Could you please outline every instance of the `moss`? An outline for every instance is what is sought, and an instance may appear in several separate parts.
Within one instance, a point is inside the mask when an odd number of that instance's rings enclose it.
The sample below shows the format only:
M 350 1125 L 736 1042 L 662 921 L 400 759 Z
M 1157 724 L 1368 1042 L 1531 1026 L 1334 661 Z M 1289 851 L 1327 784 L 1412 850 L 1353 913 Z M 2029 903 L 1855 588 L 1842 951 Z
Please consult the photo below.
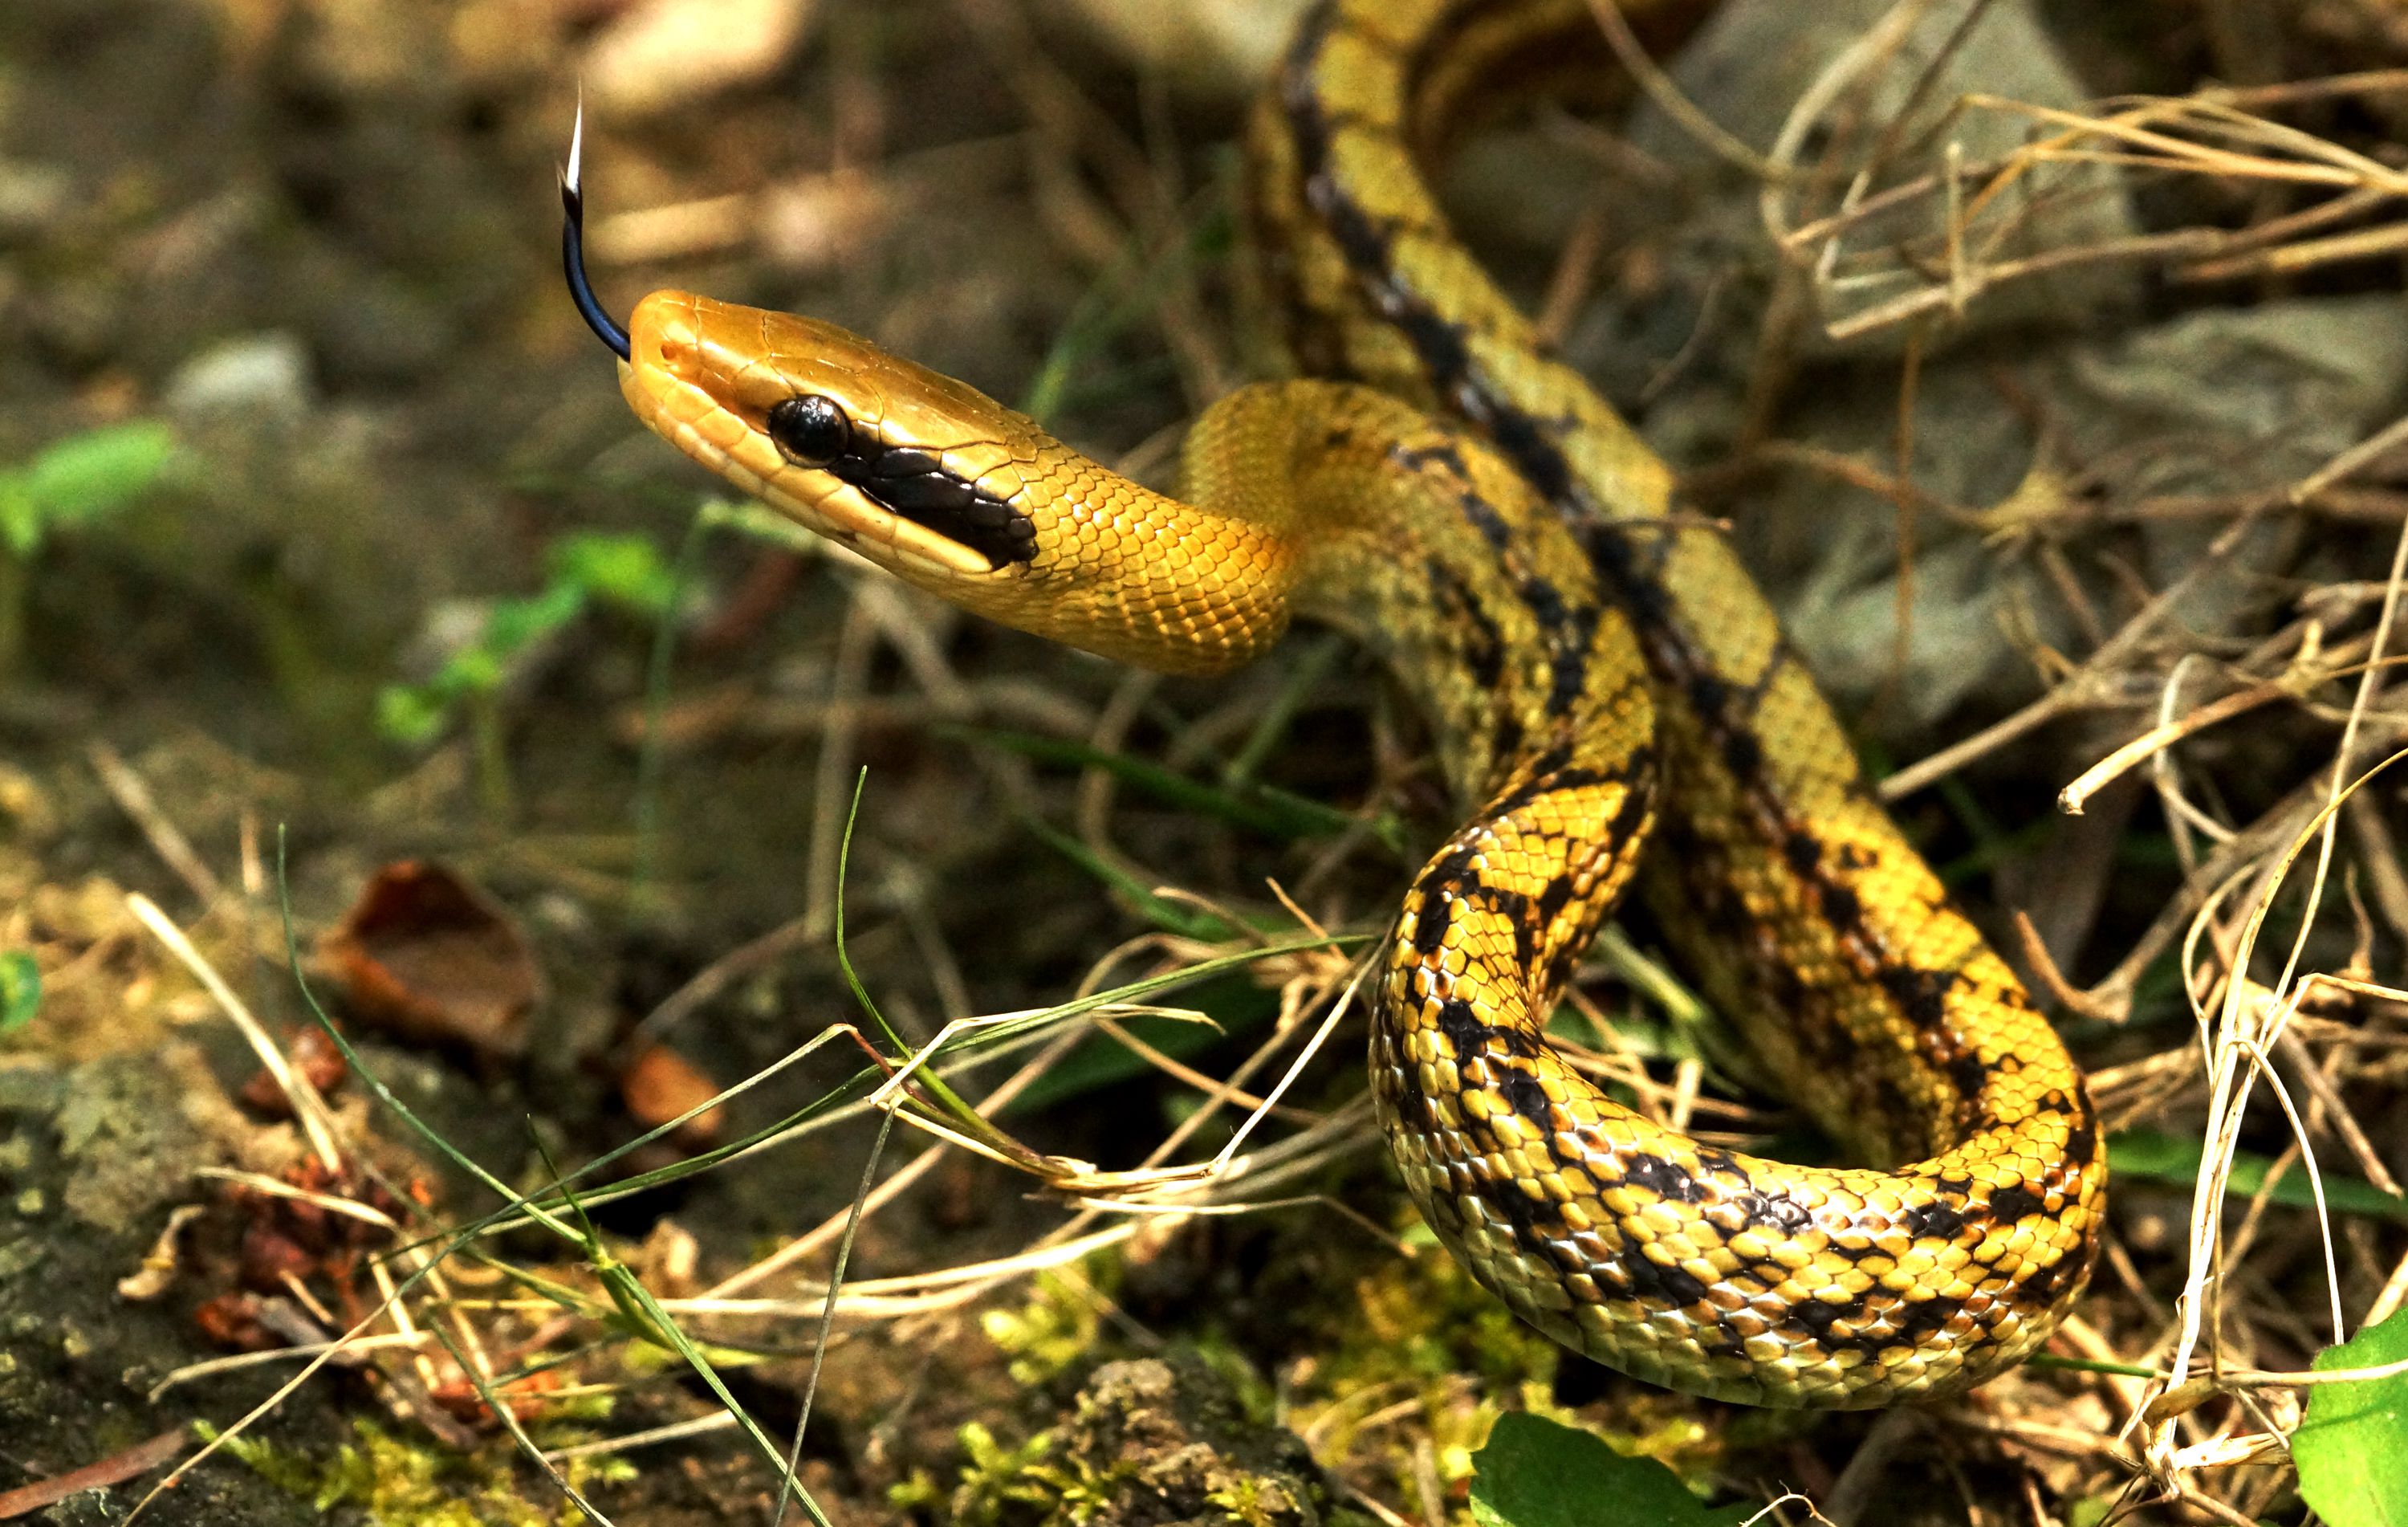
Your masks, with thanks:
M 1037 1276 L 1030 1298 L 1016 1310 L 991 1309 L 981 1319 L 986 1337 L 1010 1359 L 1009 1371 L 1014 1381 L 1026 1386 L 1041 1385 L 1091 1355 L 1101 1333 L 1102 1313 L 1119 1288 L 1122 1263 L 1116 1251 L 1092 1253 L 1068 1273 L 1049 1271 Z
M 957 1436 L 967 1456 L 951 1504 L 951 1520 L 961 1527 L 997 1527 L 1035 1520 L 1050 1521 L 1068 1509 L 1065 1499 L 1070 1481 L 1053 1458 L 1056 1439 L 1051 1431 L 1037 1433 L 1016 1447 L 1002 1446 L 985 1425 L 973 1421 L 962 1426 Z
M 1325 1484 L 1300 1442 L 1287 1430 L 1249 1420 L 1238 1394 L 1206 1362 L 1184 1353 L 1178 1358 L 1110 1363 L 1098 1369 L 1080 1393 L 1073 1415 L 1060 1425 L 1010 1448 L 974 1422 L 959 1433 L 968 1459 L 950 1504 L 950 1520 L 966 1527 L 1077 1527 L 1108 1522 L 1119 1527 L 1312 1527 L 1347 1519 L 1332 1515 Z
M 1555 1400 L 1556 1376 L 1566 1354 L 1476 1284 L 1417 1219 L 1401 1236 L 1420 1253 L 1412 1259 L 1384 1259 L 1352 1286 L 1353 1299 L 1330 1313 L 1331 1348 L 1295 1377 L 1289 1420 L 1334 1468 L 1341 1461 L 1385 1477 L 1408 1499 L 1415 1489 L 1413 1446 L 1421 1434 L 1429 1437 L 1440 1482 L 1455 1496 L 1473 1474 L 1471 1461 L 1500 1413 L 1524 1410 L 1589 1431 L 1625 1455 L 1655 1457 L 1694 1481 L 1702 1478 L 1734 1441 L 1698 1419 L 1694 1402 L 1652 1390 L 1634 1390 L 1617 1400 L 1611 1425 L 1575 1412 Z M 1421 1428 L 1395 1425 L 1395 1408 L 1412 1405 Z
M 1552 1397 L 1562 1353 L 1478 1287 L 1417 1221 L 1405 1237 L 1420 1253 L 1412 1259 L 1382 1259 L 1352 1286 L 1352 1297 L 1329 1313 L 1327 1355 L 1309 1361 L 1295 1378 L 1290 1421 L 1327 1462 L 1368 1465 L 1411 1497 L 1416 1466 L 1412 1454 L 1416 1434 L 1426 1434 L 1435 1449 L 1440 1481 L 1452 1488 L 1470 1477 L 1470 1459 L 1503 1409 L 1526 1409 L 1570 1423 L 1571 1418 Z M 1398 1405 L 1410 1405 L 1421 1427 L 1395 1425 Z
M 375 1523 L 411 1527 L 580 1527 L 585 1517 L 564 1497 L 538 1505 L 524 1498 L 509 1454 L 497 1448 L 473 1456 L 446 1452 L 431 1443 L 404 1440 L 364 1419 L 351 1422 L 355 1438 L 326 1456 L 307 1454 L 242 1435 L 224 1443 L 224 1450 L 270 1483 L 324 1513 L 342 1505 L 361 1509 Z M 564 1472 L 580 1491 L 595 1483 L 630 1477 L 635 1471 L 622 1461 L 579 1461 Z M 547 1483 L 540 1487 L 546 1495 L 555 1494 Z

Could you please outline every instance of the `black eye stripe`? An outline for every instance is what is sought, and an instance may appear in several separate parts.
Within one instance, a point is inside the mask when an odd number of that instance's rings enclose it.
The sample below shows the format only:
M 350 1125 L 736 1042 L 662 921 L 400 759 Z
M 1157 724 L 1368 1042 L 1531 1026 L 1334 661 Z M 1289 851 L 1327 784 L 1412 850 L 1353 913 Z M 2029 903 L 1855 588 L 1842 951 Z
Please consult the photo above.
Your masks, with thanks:
M 885 450 L 879 455 L 874 468 L 875 475 L 882 479 L 891 479 L 940 474 L 944 469 L 937 457 L 924 451 L 901 448 Z
M 1037 554 L 1034 524 L 1021 509 L 947 468 L 939 454 L 914 447 L 883 443 L 873 431 L 857 431 L 840 404 L 824 395 L 803 394 L 779 400 L 767 413 L 763 427 L 784 458 L 799 466 L 825 472 L 852 485 L 879 508 L 985 556 L 992 568 L 1032 563 Z
M 912 447 L 889 447 L 856 436 L 851 454 L 826 464 L 827 472 L 853 485 L 878 507 L 984 555 L 993 567 L 1033 562 L 1037 556 L 1035 525 L 1019 507 L 947 468 L 938 454 Z

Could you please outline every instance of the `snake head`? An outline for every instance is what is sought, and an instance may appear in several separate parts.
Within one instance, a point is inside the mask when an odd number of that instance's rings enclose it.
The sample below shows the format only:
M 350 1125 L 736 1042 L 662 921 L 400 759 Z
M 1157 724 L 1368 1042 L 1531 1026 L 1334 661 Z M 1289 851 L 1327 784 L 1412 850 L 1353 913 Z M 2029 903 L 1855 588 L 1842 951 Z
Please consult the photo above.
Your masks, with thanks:
M 1283 497 L 1240 473 L 1228 503 L 1189 504 L 1154 492 L 1099 467 L 993 399 L 830 324 L 666 290 L 644 297 L 623 328 L 595 295 L 583 263 L 582 112 L 562 176 L 564 270 L 584 321 L 619 358 L 622 393 L 643 424 L 738 488 L 889 571 L 983 616 L 1109 657 L 1167 671 L 1210 673 L 1241 663 L 1275 640 L 1285 624 L 1298 555 L 1281 520 L 1236 500 Z M 1280 439 L 1296 434 L 1283 409 L 1256 406 Z M 1244 448 L 1203 452 L 1206 460 L 1258 454 Z
M 844 329 L 817 320 L 737 306 L 678 291 L 660 291 L 640 301 L 628 320 L 629 355 L 620 367 L 622 392 L 640 420 L 688 454 L 810 528 L 921 584 L 970 603 L 964 583 L 1025 576 L 1041 558 L 1039 518 L 1027 480 L 1049 441 L 1033 424 L 962 384 L 900 359 Z

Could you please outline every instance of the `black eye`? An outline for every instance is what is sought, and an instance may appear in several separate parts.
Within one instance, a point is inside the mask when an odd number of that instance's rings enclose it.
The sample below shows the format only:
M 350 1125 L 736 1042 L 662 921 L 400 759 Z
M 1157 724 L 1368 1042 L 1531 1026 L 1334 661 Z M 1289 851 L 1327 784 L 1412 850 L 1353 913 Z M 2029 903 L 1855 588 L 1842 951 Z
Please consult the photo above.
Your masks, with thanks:
M 842 407 L 824 396 L 810 395 L 784 399 L 772 407 L 767 417 L 767 429 L 773 441 L 789 459 L 805 467 L 823 467 L 847 452 L 851 439 L 851 425 Z

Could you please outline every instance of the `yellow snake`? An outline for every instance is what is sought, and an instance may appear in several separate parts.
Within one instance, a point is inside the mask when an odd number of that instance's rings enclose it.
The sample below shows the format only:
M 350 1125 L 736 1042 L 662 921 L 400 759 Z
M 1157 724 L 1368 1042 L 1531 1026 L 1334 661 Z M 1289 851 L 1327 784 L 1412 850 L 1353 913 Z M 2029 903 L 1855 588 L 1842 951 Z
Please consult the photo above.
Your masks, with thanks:
M 1247 385 L 1212 405 L 1190 433 L 1177 497 L 1124 480 L 982 395 L 829 324 L 665 290 L 643 298 L 622 333 L 585 285 L 573 167 L 565 252 L 580 310 L 623 355 L 622 392 L 644 424 L 734 483 L 909 581 L 1001 622 L 1157 670 L 1214 672 L 1259 655 L 1297 613 L 1348 627 L 1383 653 L 1427 709 L 1469 817 L 1412 881 L 1385 948 L 1371 1015 L 1370 1068 L 1379 1116 L 1427 1223 L 1480 1281 L 1550 1337 L 1630 1375 L 1692 1392 L 1762 1405 L 1861 1407 L 1964 1390 L 2021 1361 L 2077 1297 L 2099 1243 L 2105 1147 L 2080 1073 L 2028 996 L 1875 801 L 1839 724 L 1719 530 L 1671 513 L 1670 473 L 1578 374 L 1558 364 L 1453 236 L 1420 176 L 1416 150 L 1497 71 L 1563 57 L 1568 27 L 1594 25 L 1580 0 L 1325 0 L 1305 20 L 1249 141 L 1261 288 L 1286 319 L 1296 356 L 1332 377 Z M 1633 869 L 1654 817 L 1643 885 L 1685 965 L 1823 1126 L 1883 1170 L 1803 1168 L 1701 1145 L 1614 1101 L 1554 1051 L 1542 1031 L 1554 997 Z

